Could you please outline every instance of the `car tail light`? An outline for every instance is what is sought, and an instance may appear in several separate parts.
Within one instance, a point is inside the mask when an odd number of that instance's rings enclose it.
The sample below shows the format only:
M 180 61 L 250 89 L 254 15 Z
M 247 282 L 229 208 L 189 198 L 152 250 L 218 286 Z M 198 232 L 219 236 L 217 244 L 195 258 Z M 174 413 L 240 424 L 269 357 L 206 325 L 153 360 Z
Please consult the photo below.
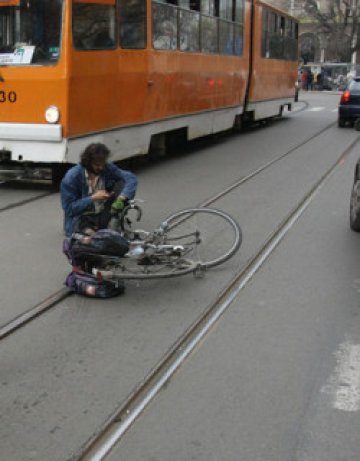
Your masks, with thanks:
M 340 102 L 343 104 L 347 104 L 349 102 L 350 98 L 350 92 L 349 90 L 345 90 L 342 95 L 341 98 Z

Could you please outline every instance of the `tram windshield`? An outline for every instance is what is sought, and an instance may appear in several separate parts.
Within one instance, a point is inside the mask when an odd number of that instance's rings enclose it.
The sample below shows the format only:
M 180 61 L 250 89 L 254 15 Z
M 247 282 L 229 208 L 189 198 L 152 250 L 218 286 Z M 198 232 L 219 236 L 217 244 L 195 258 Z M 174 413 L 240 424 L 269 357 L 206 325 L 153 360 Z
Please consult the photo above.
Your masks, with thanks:
M 63 0 L 0 0 L 0 66 L 39 65 L 47 65 L 56 63 L 59 59 L 60 51 Z

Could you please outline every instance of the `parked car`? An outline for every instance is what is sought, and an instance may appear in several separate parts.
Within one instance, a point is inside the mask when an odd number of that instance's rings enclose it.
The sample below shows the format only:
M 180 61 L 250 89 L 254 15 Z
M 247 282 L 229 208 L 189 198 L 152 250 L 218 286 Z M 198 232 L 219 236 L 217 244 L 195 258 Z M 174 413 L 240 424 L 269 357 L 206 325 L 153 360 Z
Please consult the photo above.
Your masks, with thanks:
M 353 187 L 352 188 L 350 203 L 350 227 L 355 231 L 360 232 L 360 158 L 355 167 Z
M 354 125 L 355 121 L 360 118 L 360 77 L 356 77 L 350 81 L 347 86 L 341 97 L 338 110 L 338 127 L 344 127 L 348 123 Z

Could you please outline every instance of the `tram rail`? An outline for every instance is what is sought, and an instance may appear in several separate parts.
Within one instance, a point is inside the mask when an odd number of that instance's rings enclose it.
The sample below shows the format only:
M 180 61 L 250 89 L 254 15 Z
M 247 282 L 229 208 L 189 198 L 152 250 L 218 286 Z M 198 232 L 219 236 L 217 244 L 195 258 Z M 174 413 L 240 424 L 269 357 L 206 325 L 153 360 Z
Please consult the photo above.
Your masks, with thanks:
M 0 340 L 15 332 L 15 331 L 44 313 L 49 309 L 54 306 L 58 304 L 71 294 L 70 290 L 66 288 L 63 288 L 55 292 L 38 304 L 27 311 L 14 318 L 14 319 L 0 327 Z
M 2 207 L 0 207 L 0 213 L 7 211 L 11 209 L 17 208 L 42 199 L 54 194 L 56 192 L 52 191 L 51 192 L 47 192 L 38 196 L 25 199 L 18 202 L 9 204 Z

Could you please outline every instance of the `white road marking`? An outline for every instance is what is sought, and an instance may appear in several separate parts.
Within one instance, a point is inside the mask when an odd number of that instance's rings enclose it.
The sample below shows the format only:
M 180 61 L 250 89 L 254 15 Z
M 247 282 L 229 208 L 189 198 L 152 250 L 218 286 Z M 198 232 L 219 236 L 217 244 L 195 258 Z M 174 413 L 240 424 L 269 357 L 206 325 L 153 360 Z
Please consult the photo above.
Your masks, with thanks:
M 346 341 L 340 345 L 339 349 L 335 353 L 337 364 L 331 377 L 321 391 L 332 396 L 332 404 L 335 409 L 350 412 L 360 411 L 360 344 L 354 344 L 350 341 Z
M 313 112 L 317 112 L 321 111 L 325 109 L 325 107 L 314 107 L 310 109 L 308 109 L 308 111 Z

